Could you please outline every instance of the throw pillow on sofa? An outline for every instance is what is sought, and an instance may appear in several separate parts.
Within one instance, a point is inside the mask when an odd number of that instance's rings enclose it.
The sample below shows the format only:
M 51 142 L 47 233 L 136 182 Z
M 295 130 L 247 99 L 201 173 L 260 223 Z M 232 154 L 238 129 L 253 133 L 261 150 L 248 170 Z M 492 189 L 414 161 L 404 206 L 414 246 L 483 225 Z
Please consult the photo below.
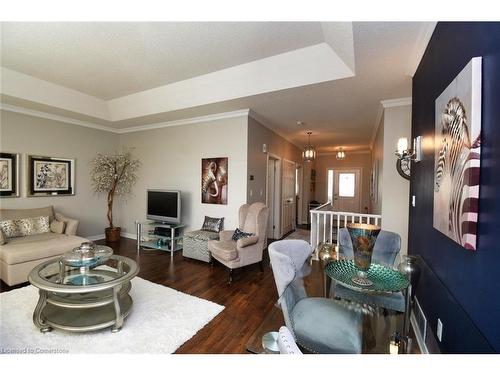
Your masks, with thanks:
M 237 241 L 241 238 L 245 238 L 250 237 L 255 235 L 253 233 L 249 233 L 242 231 L 238 228 L 237 228 L 234 233 L 233 232 L 232 239 L 233 241 Z
M 203 230 L 214 232 L 220 232 L 223 228 L 224 218 L 214 218 L 206 216 L 205 217 L 204 222 L 202 227 L 202 231 Z
M 49 216 L 39 216 L 41 217 L 29 218 L 24 218 L 12 220 L 6 220 L 0 221 L 0 226 L 4 233 L 7 238 L 27 236 L 37 234 L 46 233 L 50 231 L 49 220 Z
M 54 233 L 61 234 L 63 234 L 66 226 L 66 223 L 62 221 L 54 220 L 50 224 L 50 231 Z
M 6 243 L 7 241 L 6 242 L 6 237 L 2 229 L 0 227 L 0 245 L 2 245 Z
M 15 222 L 15 220 L 3 220 L 1 221 L 0 222 L 0 226 L 6 238 L 18 237 L 19 235 L 18 227 Z

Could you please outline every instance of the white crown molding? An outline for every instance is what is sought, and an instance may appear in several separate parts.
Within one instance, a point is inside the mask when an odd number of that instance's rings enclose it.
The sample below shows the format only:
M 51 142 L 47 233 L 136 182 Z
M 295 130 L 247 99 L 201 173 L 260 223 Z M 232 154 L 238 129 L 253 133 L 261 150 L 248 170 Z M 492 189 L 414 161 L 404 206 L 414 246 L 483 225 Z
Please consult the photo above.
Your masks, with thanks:
M 373 150 L 373 148 L 377 133 L 381 123 L 382 118 L 385 108 L 389 108 L 403 106 L 412 106 L 412 97 L 403 97 L 405 98 L 400 98 L 384 100 L 380 101 L 380 104 L 378 108 L 375 122 L 371 139 L 370 146 L 370 150 Z
M 76 125 L 86 127 L 118 134 L 122 134 L 176 126 L 206 122 L 230 118 L 240 117 L 249 115 L 250 110 L 248 109 L 220 113 L 202 116 L 164 122 L 119 129 L 74 119 L 67 117 L 29 109 L 3 103 L 0 103 L 0 110 L 8 111 L 27 115 Z
M 412 105 L 412 97 L 402 97 L 404 98 L 399 98 L 393 99 L 383 100 L 380 102 L 383 108 L 388 108 L 395 107 Z
M 421 28 L 408 62 L 407 74 L 411 77 L 413 77 L 418 67 L 432 35 L 437 24 L 437 22 L 424 22 Z
M 99 234 L 101 235 L 90 236 L 86 236 L 85 238 L 91 241 L 95 241 L 105 239 L 105 235 L 103 234 Z
M 78 120 L 68 117 L 53 114 L 46 112 L 34 110 L 26 108 L 3 103 L 0 103 L 0 110 L 3 110 L 18 113 L 41 118 L 57 121 L 95 129 L 115 133 L 119 133 L 119 129 L 117 129 L 98 124 L 85 121 Z
M 250 111 L 249 109 L 240 110 L 220 113 L 189 118 L 178 120 L 174 120 L 165 122 L 143 125 L 119 129 L 117 132 L 121 134 L 150 130 L 182 125 L 193 124 L 197 123 L 213 121 L 222 119 L 233 118 L 237 117 L 248 116 Z

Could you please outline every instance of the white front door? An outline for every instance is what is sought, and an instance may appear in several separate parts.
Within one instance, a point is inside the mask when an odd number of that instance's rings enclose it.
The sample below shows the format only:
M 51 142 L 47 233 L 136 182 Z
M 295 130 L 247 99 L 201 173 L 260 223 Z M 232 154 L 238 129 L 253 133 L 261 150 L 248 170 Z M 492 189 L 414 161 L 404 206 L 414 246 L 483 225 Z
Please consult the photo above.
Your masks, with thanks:
M 295 207 L 296 197 L 295 192 L 296 172 L 296 168 L 295 163 L 288 160 L 283 160 L 283 167 L 282 190 L 282 231 L 283 235 L 295 229 Z
M 328 175 L 333 177 L 333 205 L 334 211 L 345 212 L 360 212 L 361 198 L 360 200 L 361 190 L 360 188 L 361 182 L 360 178 L 361 174 L 359 168 L 354 168 L 350 169 L 333 169 L 333 176 L 331 172 Z

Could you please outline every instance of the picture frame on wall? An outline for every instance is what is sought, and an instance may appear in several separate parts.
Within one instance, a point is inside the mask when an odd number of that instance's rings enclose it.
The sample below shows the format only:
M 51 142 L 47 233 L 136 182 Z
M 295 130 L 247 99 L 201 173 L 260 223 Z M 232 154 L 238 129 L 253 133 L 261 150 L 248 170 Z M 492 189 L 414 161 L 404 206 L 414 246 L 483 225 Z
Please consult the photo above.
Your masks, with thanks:
M 463 247 L 469 250 L 477 250 L 477 236 L 478 230 L 481 154 L 481 98 L 482 76 L 482 57 L 474 57 L 470 61 L 435 100 L 435 149 L 433 217 L 433 227 Z
M 218 204 L 227 205 L 228 197 L 228 157 L 220 157 L 218 158 L 202 158 L 201 175 L 201 199 L 203 204 Z
M 29 197 L 44 196 L 75 195 L 74 186 L 75 164 L 75 159 L 71 159 L 54 157 L 28 155 L 27 178 L 27 194 Z
M 14 153 L 0 152 L 0 198 L 19 197 L 19 176 L 20 154 Z

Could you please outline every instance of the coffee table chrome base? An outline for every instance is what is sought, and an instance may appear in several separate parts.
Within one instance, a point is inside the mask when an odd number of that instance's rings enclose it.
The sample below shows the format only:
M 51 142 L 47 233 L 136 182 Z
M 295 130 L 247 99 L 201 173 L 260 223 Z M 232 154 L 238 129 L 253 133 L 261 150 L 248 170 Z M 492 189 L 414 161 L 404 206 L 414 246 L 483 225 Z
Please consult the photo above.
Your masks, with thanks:
M 103 329 L 111 327 L 111 332 L 119 332 L 123 326 L 124 320 L 130 312 L 132 305 L 132 298 L 127 294 L 117 294 L 117 300 L 104 305 L 97 303 L 97 306 L 77 307 L 60 306 L 60 304 L 50 304 L 50 292 L 48 292 L 48 298 L 40 297 L 38 306 L 42 307 L 35 309 L 33 319 L 34 323 L 43 333 L 48 332 L 54 328 L 72 332 L 85 332 Z M 119 305 L 119 309 L 115 309 L 115 305 Z

